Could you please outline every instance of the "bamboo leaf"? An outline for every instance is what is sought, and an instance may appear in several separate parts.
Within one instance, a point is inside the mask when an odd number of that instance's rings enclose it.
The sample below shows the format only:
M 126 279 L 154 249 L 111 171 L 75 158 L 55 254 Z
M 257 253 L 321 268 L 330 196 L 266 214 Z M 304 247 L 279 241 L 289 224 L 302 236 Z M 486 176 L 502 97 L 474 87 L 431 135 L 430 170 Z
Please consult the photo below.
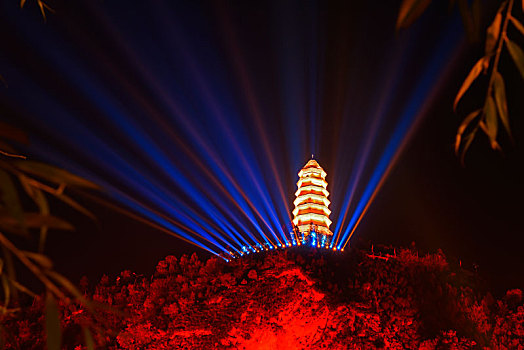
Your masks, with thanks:
M 63 194 L 62 194 L 54 196 L 57 198 L 68 204 L 71 207 L 75 209 L 93 220 L 96 221 L 96 219 L 95 215 L 91 213 L 91 212 L 74 200 L 68 196 Z
M 34 195 L 35 193 L 34 200 L 35 202 L 39 208 L 42 215 L 49 215 L 50 211 L 48 202 L 44 194 L 43 193 L 40 189 L 34 189 Z
M 512 16 L 510 16 L 510 19 L 514 26 L 524 35 L 524 25 L 517 20 L 517 19 Z
M 82 301 L 83 302 L 87 301 L 86 300 L 80 291 L 76 288 L 74 284 L 66 278 L 57 272 L 53 271 L 49 271 L 46 273 L 66 289 L 73 295 L 78 299 Z
M 69 231 L 75 230 L 73 226 L 67 222 L 57 217 L 49 215 L 43 215 L 39 213 L 25 213 L 22 220 L 24 225 L 28 228 L 40 228 L 43 226 L 47 226 L 52 229 L 71 230 Z M 0 214 L 0 226 L 8 229 L 17 223 L 15 219 L 8 215 L 4 215 Z
M 92 307 L 90 303 L 82 294 L 71 281 L 70 281 L 65 277 L 54 271 L 51 270 L 46 272 L 48 276 L 52 278 L 56 281 L 70 293 L 82 304 L 89 308 Z
M 5 266 L 7 274 L 7 275 L 11 281 L 17 280 L 16 279 L 16 273 L 12 256 L 11 252 L 4 246 L 2 244 L 2 250 L 5 261 Z M 16 299 L 16 296 L 17 298 L 16 291 L 12 291 L 15 293 L 12 293 Z
M 15 152 L 8 152 L 6 148 L 1 148 L 0 151 L 0 155 L 4 156 L 8 158 L 15 158 L 22 159 L 26 159 L 26 156 L 19 154 L 18 154 Z
M 22 174 L 19 174 L 18 177 L 19 181 L 27 195 L 30 196 L 35 202 L 35 198 L 34 187 L 32 186 L 31 185 L 28 177 Z
M 23 8 L 25 4 L 26 0 L 21 0 L 20 3 L 20 7 Z
M 92 182 L 79 176 L 73 174 L 63 169 L 43 163 L 33 161 L 29 161 L 15 161 L 14 163 L 19 170 L 42 178 L 57 184 L 64 184 L 74 186 L 90 188 L 95 189 L 99 189 L 99 186 Z
M 84 335 L 86 347 L 87 350 L 94 350 L 95 348 L 94 341 L 90 331 L 89 328 L 85 327 L 83 327 L 82 326 Z
M 506 37 L 506 45 L 511 56 L 514 62 L 519 70 L 522 77 L 524 78 L 524 53 L 520 47 L 512 41 L 510 40 Z
M 38 298 L 38 295 L 37 295 L 30 290 L 28 288 L 16 281 L 10 280 L 11 285 L 20 291 L 34 298 Z
M 0 170 L 0 195 L 1 205 L 5 206 L 8 213 L 14 220 L 13 222 L 13 226 L 17 226 L 23 228 L 23 211 L 19 197 L 14 183 L 8 173 L 1 169 Z
M 57 229 L 74 231 L 74 227 L 69 223 L 64 220 L 54 216 L 48 215 L 43 215 L 39 213 L 27 213 L 24 215 L 26 227 L 39 227 L 46 226 L 50 228 Z
M 55 10 L 48 5 L 43 0 L 39 0 L 42 4 L 44 8 L 48 10 L 49 12 L 54 13 L 55 13 Z
M 60 187 L 57 191 L 49 186 L 43 184 L 22 174 L 19 177 L 19 178 L 22 185 L 28 195 L 30 195 L 37 204 L 39 200 L 36 196 L 36 190 L 42 190 L 53 195 L 73 208 L 87 216 L 96 222 L 96 217 L 91 212 L 74 200 L 68 196 L 63 193 L 63 187 Z
M 505 1 L 502 1 L 497 11 L 497 13 L 502 13 L 502 12 L 505 8 L 508 3 L 508 0 L 503 0 Z
M 498 114 L 504 127 L 510 138 L 512 138 L 509 122 L 508 116 L 508 112 L 506 96 L 505 87 L 504 81 L 502 75 L 497 71 L 495 71 L 494 82 L 494 93 Z
M 486 117 L 486 132 L 490 140 L 491 145 L 493 149 L 496 149 L 496 140 L 498 128 L 497 115 L 496 109 L 495 102 L 492 96 L 489 96 L 484 107 L 484 113 Z
M 469 9 L 467 0 L 458 0 L 458 5 L 463 24 L 467 37 L 470 42 L 477 42 L 477 36 L 475 32 L 475 28 L 474 21 L 473 17 Z
M 60 274 L 54 271 L 48 271 L 47 274 L 55 280 L 65 288 L 73 295 L 78 298 L 83 298 L 83 297 L 79 290 L 66 278 Z
M 477 109 L 466 116 L 460 125 L 457 131 L 455 146 L 455 153 L 458 154 L 459 149 L 463 134 L 468 125 L 480 114 L 481 110 L 482 109 Z
M 50 292 L 48 291 L 45 306 L 46 304 L 45 325 L 46 332 L 47 338 L 47 350 L 61 350 L 61 330 L 59 317 L 59 313 L 56 301 Z
M 39 208 L 40 212 L 43 216 L 48 216 L 50 212 L 48 203 L 46 198 L 43 192 L 39 188 L 34 188 L 34 195 L 33 199 Z M 48 228 L 46 225 L 40 226 L 39 248 L 39 252 L 43 252 L 47 236 Z
M 431 0 L 403 0 L 399 10 L 399 14 L 397 18 L 396 29 L 404 28 L 408 27 L 419 17 L 420 17 L 425 10 L 431 2 Z
M 52 261 L 46 256 L 42 254 L 32 252 L 28 251 L 22 251 L 24 255 L 25 255 L 29 258 L 37 263 L 42 267 L 45 269 L 52 269 L 53 265 Z
M 494 20 L 490 26 L 488 27 L 487 32 L 485 47 L 485 53 L 486 55 L 491 53 L 494 49 L 500 34 L 500 29 L 502 21 L 502 15 L 501 13 L 497 13 Z
M 464 162 L 466 153 L 470 146 L 473 140 L 478 129 L 477 127 L 471 131 L 464 139 L 464 146 L 461 155 L 460 163 L 461 161 L 462 166 L 464 166 Z
M 5 313 L 7 309 L 10 302 L 11 291 L 10 284 L 6 275 L 2 273 L 1 277 L 2 285 L 4 292 L 4 313 Z
M 486 57 L 483 57 L 475 64 L 463 83 L 457 95 L 456 96 L 453 107 L 455 111 L 458 103 L 461 98 L 471 85 L 473 81 L 477 78 L 482 71 L 483 69 L 483 65 L 486 60 L 489 60 L 489 57 L 484 56 Z
M 19 224 L 16 220 L 9 216 L 4 215 L 0 215 L 0 229 L 10 233 L 11 234 L 13 234 L 27 238 L 28 238 L 32 237 L 28 234 L 27 227 L 23 229 L 20 226 L 19 228 Z
M 44 20 L 45 23 L 46 20 L 46 16 L 43 2 L 40 0 L 37 1 L 37 2 L 41 12 L 42 16 Z

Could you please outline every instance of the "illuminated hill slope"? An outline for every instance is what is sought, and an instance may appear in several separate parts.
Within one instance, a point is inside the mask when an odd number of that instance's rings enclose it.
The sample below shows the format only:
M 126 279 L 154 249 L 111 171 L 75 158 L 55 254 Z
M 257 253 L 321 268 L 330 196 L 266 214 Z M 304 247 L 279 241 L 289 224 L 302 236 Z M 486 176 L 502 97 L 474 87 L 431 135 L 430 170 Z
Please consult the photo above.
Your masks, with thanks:
M 108 314 L 95 316 L 95 323 L 110 331 L 96 339 L 112 349 L 344 349 L 350 348 L 369 349 L 381 348 L 396 349 L 467 349 L 478 346 L 515 349 L 524 344 L 524 310 L 521 290 L 510 291 L 500 302 L 479 292 L 474 275 L 449 265 L 441 254 L 419 257 L 417 252 L 402 249 L 389 259 L 373 258 L 363 251 L 352 250 L 343 254 L 298 250 L 286 250 L 254 255 L 236 260 L 228 264 L 216 259 L 200 262 L 196 256 L 180 258 L 168 257 L 159 263 L 153 277 L 137 276 L 127 271 L 115 279 L 103 278 L 89 296 L 95 300 L 109 304 L 128 313 L 127 317 Z M 43 343 L 37 305 L 22 316 L 35 322 L 10 320 L 6 328 L 17 327 L 19 337 L 9 339 L 14 348 L 41 348 Z M 83 341 L 80 324 L 93 325 L 93 317 L 84 311 L 69 307 L 63 309 L 64 342 L 72 349 Z

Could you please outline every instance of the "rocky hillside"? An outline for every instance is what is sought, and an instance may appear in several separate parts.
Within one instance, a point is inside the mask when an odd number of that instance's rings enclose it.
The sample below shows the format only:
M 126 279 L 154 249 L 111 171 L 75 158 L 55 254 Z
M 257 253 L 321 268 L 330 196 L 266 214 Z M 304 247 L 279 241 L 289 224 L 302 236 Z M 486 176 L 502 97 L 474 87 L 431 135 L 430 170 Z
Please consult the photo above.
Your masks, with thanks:
M 82 325 L 90 328 L 97 343 L 111 349 L 424 349 L 469 349 L 473 348 L 520 349 L 524 348 L 524 311 L 522 291 L 510 290 L 502 300 L 495 300 L 489 293 L 481 292 L 474 275 L 448 263 L 442 254 L 422 256 L 412 250 L 398 250 L 393 256 L 376 258 L 363 251 L 353 249 L 344 253 L 318 252 L 298 249 L 247 256 L 227 263 L 215 258 L 202 262 L 195 255 L 178 259 L 171 256 L 159 262 L 154 276 L 138 276 L 126 270 L 116 278 L 104 277 L 96 286 L 89 288 L 84 281 L 83 288 L 87 296 L 96 302 L 110 305 L 113 309 L 91 313 L 76 305 L 61 305 L 63 335 L 66 349 L 83 349 Z M 38 349 L 44 347 L 42 302 L 36 301 L 13 319 L 4 320 L 4 332 L 10 349 Z

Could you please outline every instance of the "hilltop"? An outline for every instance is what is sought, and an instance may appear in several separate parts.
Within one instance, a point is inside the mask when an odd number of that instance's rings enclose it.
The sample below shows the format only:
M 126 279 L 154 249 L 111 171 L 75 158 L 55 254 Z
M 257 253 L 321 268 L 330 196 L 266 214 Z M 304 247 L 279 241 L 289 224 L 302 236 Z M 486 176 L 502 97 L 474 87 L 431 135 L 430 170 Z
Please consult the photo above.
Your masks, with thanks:
M 511 290 L 500 300 L 494 299 L 489 292 L 483 290 L 475 274 L 449 263 L 442 253 L 423 255 L 412 249 L 398 249 L 392 256 L 377 258 L 362 250 L 352 249 L 343 253 L 309 251 L 305 249 L 291 249 L 246 256 L 228 263 L 216 258 L 200 261 L 196 254 L 179 258 L 169 256 L 159 262 L 153 276 L 139 276 L 127 270 L 115 278 L 104 277 L 91 289 L 84 280 L 81 284 L 86 296 L 97 302 L 107 304 L 124 313 L 105 311 L 93 315 L 79 306 L 61 305 L 65 348 L 80 349 L 83 343 L 82 326 L 89 326 L 95 335 L 95 341 L 112 349 L 336 349 L 466 349 L 487 347 L 497 349 L 522 349 L 524 345 L 524 311 L 522 290 Z M 3 320 L 9 348 L 36 349 L 44 347 L 42 301 L 35 302 L 15 319 Z

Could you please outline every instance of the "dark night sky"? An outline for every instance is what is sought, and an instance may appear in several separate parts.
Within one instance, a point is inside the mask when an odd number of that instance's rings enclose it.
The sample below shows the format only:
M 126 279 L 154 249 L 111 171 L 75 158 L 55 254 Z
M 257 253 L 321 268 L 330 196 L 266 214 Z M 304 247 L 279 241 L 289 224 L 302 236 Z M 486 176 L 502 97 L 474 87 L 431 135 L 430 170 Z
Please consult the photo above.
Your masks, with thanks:
M 486 137 L 480 135 L 469 151 L 464 169 L 453 153 L 454 137 L 460 118 L 452 112 L 453 98 L 469 69 L 482 52 L 483 44 L 465 46 L 456 13 L 449 14 L 445 5 L 433 4 L 419 22 L 396 36 L 394 27 L 399 1 L 376 8 L 375 2 L 313 3 L 291 2 L 262 4 L 202 2 L 175 2 L 150 10 L 125 2 L 101 2 L 94 5 L 55 3 L 56 11 L 44 25 L 34 4 L 20 11 L 15 1 L 2 5 L 0 20 L 1 55 L 0 70 L 10 85 L 0 96 L 1 118 L 26 130 L 34 142 L 25 152 L 101 180 L 133 196 L 135 189 L 101 166 L 104 155 L 90 156 L 92 135 L 97 135 L 131 164 L 131 170 L 120 169 L 123 173 L 151 171 L 158 185 L 170 180 L 155 173 L 152 151 L 134 142 L 131 134 L 116 119 L 112 101 L 145 133 L 169 152 L 182 171 L 198 178 L 190 157 L 184 157 L 168 138 L 156 137 L 163 126 L 149 116 L 161 114 L 161 101 L 153 82 L 157 82 L 169 97 L 175 96 L 204 136 L 222 155 L 221 161 L 229 165 L 238 162 L 222 143 L 228 136 L 214 137 L 210 111 L 201 111 L 201 102 L 209 100 L 198 87 L 196 71 L 200 71 L 211 93 L 218 97 L 219 105 L 251 164 L 267 168 L 257 127 L 242 80 L 241 65 L 233 53 L 240 52 L 252 80 L 275 159 L 281 172 L 288 203 L 292 203 L 297 171 L 313 151 L 326 171 L 333 202 L 343 199 L 345 191 L 337 191 L 335 184 L 346 186 L 374 106 L 378 103 L 380 92 L 390 97 L 367 163 L 374 164 L 382 153 L 405 105 L 414 97 L 416 83 L 426 70 L 445 29 L 458 27 L 454 59 L 430 106 L 358 228 L 355 238 L 367 242 L 406 246 L 413 242 L 424 251 L 441 250 L 470 266 L 478 263 L 480 272 L 497 292 L 510 288 L 524 288 L 522 248 L 524 241 L 523 205 L 524 191 L 522 96 L 524 84 L 512 63 L 504 54 L 501 62 L 508 89 L 508 101 L 515 145 L 502 136 L 503 154 L 490 150 Z M 152 271 L 156 262 L 167 254 L 209 253 L 87 200 L 85 204 L 99 217 L 96 224 L 57 203 L 56 212 L 71 218 L 78 230 L 73 233 L 56 233 L 50 238 L 47 252 L 55 259 L 58 269 L 75 280 L 85 274 L 96 280 L 103 273 L 113 274 L 127 268 L 144 274 Z M 483 98 L 480 85 L 458 109 L 462 115 Z M 182 123 L 173 125 L 174 135 L 194 147 Z M 167 186 L 169 193 L 182 206 L 191 199 L 176 188 Z M 276 198 L 270 174 L 261 172 L 260 179 L 269 189 L 272 200 Z M 60 123 L 58 106 L 64 106 L 72 117 L 71 124 Z M 74 127 L 90 129 L 90 134 L 84 138 L 72 137 Z M 363 170 L 364 178 L 370 178 L 374 165 Z M 167 20 L 174 27 L 161 27 Z M 151 206 L 162 207 L 151 198 Z M 100 85 L 88 85 L 96 78 Z M 485 21 L 493 12 L 486 10 Z

